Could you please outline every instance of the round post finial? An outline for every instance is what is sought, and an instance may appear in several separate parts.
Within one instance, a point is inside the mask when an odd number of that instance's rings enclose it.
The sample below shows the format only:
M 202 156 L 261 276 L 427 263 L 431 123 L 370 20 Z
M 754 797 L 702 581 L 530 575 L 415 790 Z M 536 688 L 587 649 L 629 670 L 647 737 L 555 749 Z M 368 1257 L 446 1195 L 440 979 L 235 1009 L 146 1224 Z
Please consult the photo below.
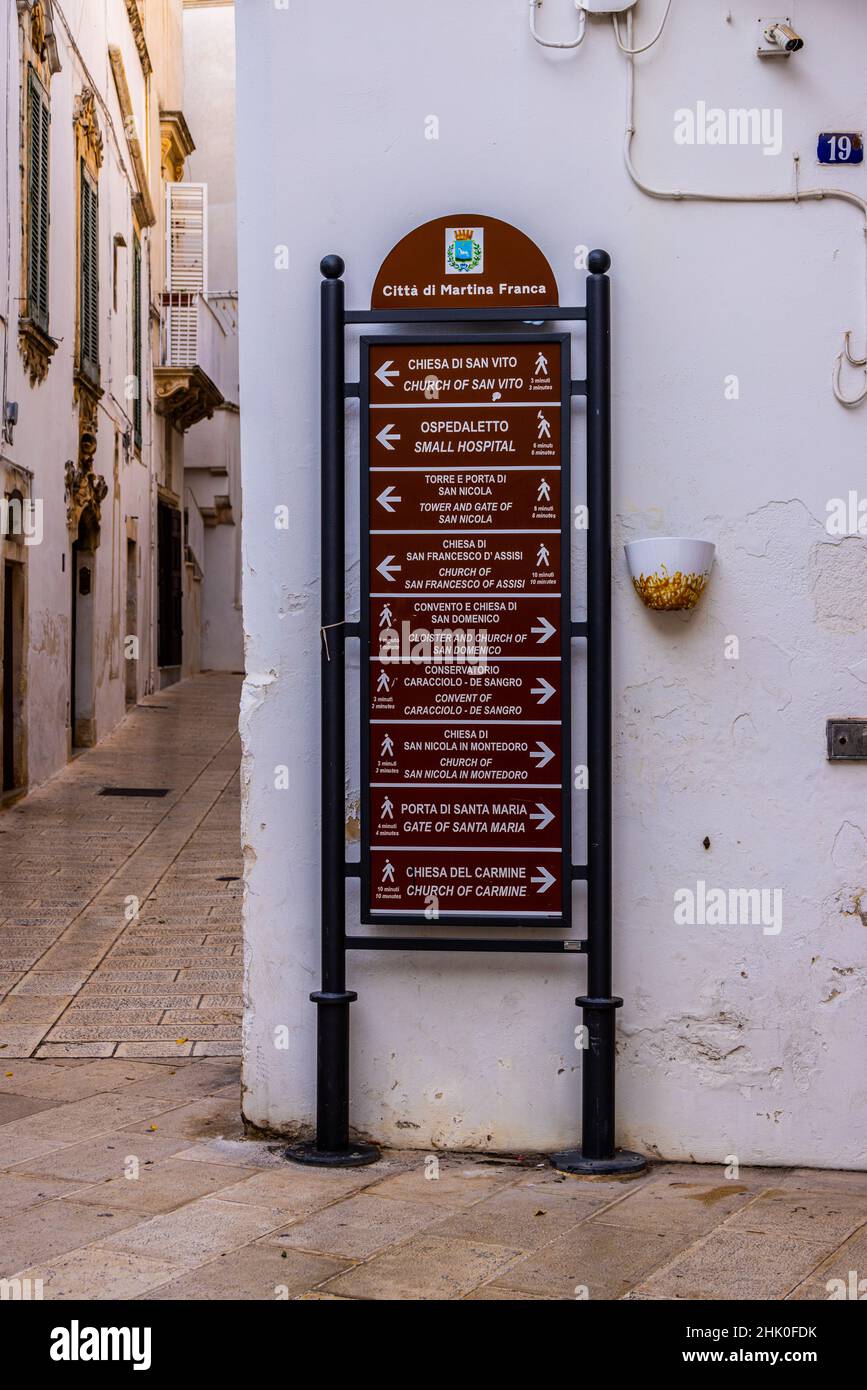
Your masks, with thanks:
M 605 274 L 611 266 L 611 256 L 605 251 L 600 249 L 596 249 L 589 252 L 587 263 L 589 271 L 594 274 Z
M 322 276 L 327 279 L 336 279 L 341 277 L 345 269 L 345 263 L 339 255 L 335 254 L 329 254 L 324 257 L 320 264 L 320 268 Z

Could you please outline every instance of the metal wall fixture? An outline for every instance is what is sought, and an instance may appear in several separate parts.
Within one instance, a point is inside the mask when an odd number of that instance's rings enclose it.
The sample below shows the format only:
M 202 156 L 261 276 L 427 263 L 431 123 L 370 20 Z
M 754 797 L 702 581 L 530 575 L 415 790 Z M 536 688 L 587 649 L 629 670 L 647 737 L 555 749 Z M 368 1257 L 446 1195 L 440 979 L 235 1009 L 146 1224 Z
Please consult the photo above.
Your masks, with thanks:
M 789 58 L 792 54 L 804 48 L 804 41 L 792 27 L 788 15 L 781 18 L 761 18 L 757 21 L 759 29 L 757 56 L 762 58 L 779 57 Z
M 839 718 L 826 720 L 826 732 L 827 760 L 832 761 L 860 761 L 867 760 L 867 718 Z

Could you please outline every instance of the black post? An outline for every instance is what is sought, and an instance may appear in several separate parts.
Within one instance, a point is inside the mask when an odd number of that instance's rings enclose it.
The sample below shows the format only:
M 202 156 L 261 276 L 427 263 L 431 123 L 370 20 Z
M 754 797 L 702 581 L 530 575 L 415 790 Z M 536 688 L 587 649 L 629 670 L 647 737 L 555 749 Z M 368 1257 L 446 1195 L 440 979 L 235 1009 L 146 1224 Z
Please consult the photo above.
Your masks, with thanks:
M 641 1154 L 615 1149 L 615 1011 L 624 1001 L 612 994 L 612 904 L 611 533 L 610 283 L 607 274 L 611 262 L 608 253 L 597 249 L 588 256 L 587 305 L 587 500 L 589 513 L 587 602 L 588 884 L 588 995 L 579 997 L 585 1031 L 582 1072 L 582 1138 L 580 1148 L 555 1154 L 551 1160 L 558 1169 L 578 1175 L 629 1175 L 643 1172 L 647 1162 Z
M 321 462 L 321 989 L 309 996 L 317 1006 L 317 1119 L 315 1143 L 291 1145 L 286 1156 L 303 1163 L 326 1166 L 355 1166 L 376 1161 L 381 1155 L 374 1145 L 349 1142 L 349 1039 L 350 1005 L 358 996 L 346 988 L 345 879 L 345 556 L 344 282 L 341 278 L 345 267 L 339 255 L 328 255 L 321 261 Z

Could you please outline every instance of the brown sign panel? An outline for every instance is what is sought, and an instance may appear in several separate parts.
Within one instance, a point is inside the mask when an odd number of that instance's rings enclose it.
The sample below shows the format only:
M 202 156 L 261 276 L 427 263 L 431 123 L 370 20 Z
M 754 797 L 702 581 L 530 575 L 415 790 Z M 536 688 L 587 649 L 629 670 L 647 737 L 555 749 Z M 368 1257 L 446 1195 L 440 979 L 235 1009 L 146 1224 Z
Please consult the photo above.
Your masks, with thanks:
M 560 661 L 557 657 L 527 661 L 490 658 L 485 650 L 477 650 L 484 644 L 473 635 L 470 652 L 453 631 L 449 644 L 432 641 L 429 660 L 411 658 L 401 663 L 379 660 L 370 673 L 370 714 L 377 720 L 461 719 L 465 718 L 560 721 Z
M 389 402 L 382 402 L 371 415 L 370 455 L 372 468 L 424 465 L 429 471 L 442 470 L 499 469 L 533 466 L 543 469 L 549 466 L 560 456 L 559 411 L 547 409 L 544 399 L 539 401 L 538 407 L 513 411 L 493 403 L 484 408 L 448 407 L 425 414 L 418 413 L 389 408 Z
M 370 724 L 370 784 L 405 783 L 432 787 L 451 784 L 483 786 L 502 785 L 548 791 L 561 785 L 562 771 L 559 747 L 559 721 L 529 724 L 472 722 L 468 719 L 446 723 L 400 723 L 388 720 Z
M 492 921 L 569 925 L 571 853 L 569 814 L 569 504 L 568 338 L 528 334 L 421 342 L 383 338 L 362 340 L 363 698 L 362 894 L 365 920 Z
M 493 850 L 480 854 L 474 850 L 422 850 L 409 848 L 404 850 L 371 850 L 370 865 L 373 912 L 392 912 L 405 917 L 407 911 L 420 912 L 430 921 L 460 913 L 494 917 L 516 914 L 542 919 L 559 916 L 558 900 L 562 894 L 562 855 L 559 851 Z
M 560 586 L 560 531 L 549 527 L 539 528 L 530 533 L 494 531 L 484 532 L 466 527 L 466 534 L 371 534 L 372 584 L 376 584 L 375 597 L 387 596 L 390 592 L 475 594 L 516 592 L 537 594 L 558 593 Z
M 550 468 L 501 469 L 469 466 L 450 470 L 377 467 L 371 471 L 371 515 L 378 528 L 384 530 L 462 528 L 470 522 L 482 528 L 494 529 L 509 526 L 532 530 L 541 527 L 560 529 L 559 488 L 553 485 Z
M 444 844 L 459 846 L 490 846 L 492 837 L 508 836 L 510 843 L 526 845 L 528 849 L 559 848 L 562 839 L 561 812 L 557 790 L 518 791 L 475 787 L 469 790 L 439 787 L 422 790 L 375 786 L 370 799 L 372 849 L 386 849 L 397 844 L 414 847 Z
M 397 661 L 402 655 L 424 657 L 432 650 L 439 649 L 440 655 L 459 654 L 462 635 L 466 652 L 466 632 L 472 632 L 476 655 L 483 649 L 489 658 L 557 654 L 560 646 L 561 599 L 548 596 L 483 594 L 463 597 L 385 596 L 371 601 L 371 655 Z
M 389 252 L 376 278 L 371 298 L 372 309 L 481 308 L 558 305 L 560 295 L 548 260 L 528 236 L 510 224 L 486 215 L 458 213 L 429 221 L 408 234 Z
M 543 340 L 517 344 L 504 339 L 492 344 L 442 344 L 435 341 L 411 346 L 373 346 L 370 351 L 369 399 L 371 408 L 376 410 L 424 406 L 511 406 L 531 411 L 547 402 L 558 404 L 560 396 L 560 383 L 557 371 L 560 353 Z

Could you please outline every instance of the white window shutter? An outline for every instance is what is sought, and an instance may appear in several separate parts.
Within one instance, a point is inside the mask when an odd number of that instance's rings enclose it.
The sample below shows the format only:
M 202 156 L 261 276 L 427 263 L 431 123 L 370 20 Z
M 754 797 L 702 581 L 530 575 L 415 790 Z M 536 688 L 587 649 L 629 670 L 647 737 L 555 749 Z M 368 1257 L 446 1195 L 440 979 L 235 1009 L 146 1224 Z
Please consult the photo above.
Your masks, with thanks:
M 168 345 L 170 365 L 181 366 L 195 365 L 197 360 L 198 297 L 207 291 L 207 184 L 186 182 L 167 184 L 167 237 Z

